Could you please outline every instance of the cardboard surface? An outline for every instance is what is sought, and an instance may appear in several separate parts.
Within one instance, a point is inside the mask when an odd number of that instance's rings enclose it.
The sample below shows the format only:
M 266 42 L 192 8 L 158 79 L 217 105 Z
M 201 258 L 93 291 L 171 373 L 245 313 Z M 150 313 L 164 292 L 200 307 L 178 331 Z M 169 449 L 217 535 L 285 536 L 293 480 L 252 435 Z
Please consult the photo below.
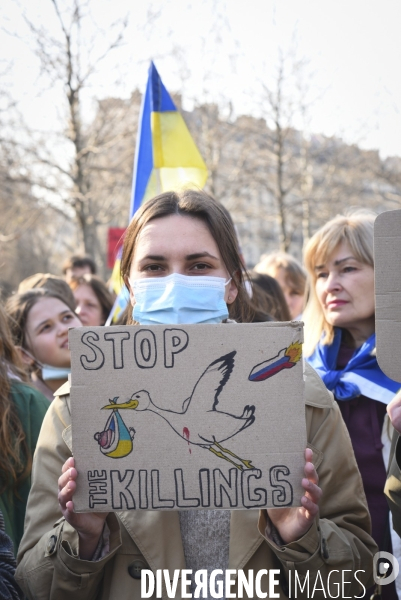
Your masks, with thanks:
M 401 338 L 401 210 L 383 212 L 376 218 L 374 230 L 375 283 L 376 309 L 376 339 L 377 359 L 380 367 L 388 377 L 401 383 L 401 354 L 398 350 Z
M 278 323 L 133 327 L 84 327 L 71 330 L 69 336 L 72 355 L 71 398 L 73 452 L 79 474 L 74 502 L 76 511 L 113 511 L 132 509 L 176 510 L 214 508 L 228 509 L 300 506 L 306 437 L 302 348 L 303 324 L 297 323 Z

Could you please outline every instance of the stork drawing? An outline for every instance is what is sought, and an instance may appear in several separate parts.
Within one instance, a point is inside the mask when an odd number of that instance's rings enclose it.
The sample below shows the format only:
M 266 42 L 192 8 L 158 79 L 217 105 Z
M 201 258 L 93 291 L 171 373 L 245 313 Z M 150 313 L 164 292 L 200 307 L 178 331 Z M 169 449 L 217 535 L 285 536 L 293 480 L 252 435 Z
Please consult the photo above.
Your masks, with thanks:
M 202 374 L 196 383 L 190 397 L 184 400 L 181 411 L 175 411 L 157 406 L 153 401 L 148 391 L 142 390 L 135 392 L 127 402 L 117 404 L 118 397 L 102 408 L 113 410 L 114 419 L 113 424 L 114 429 L 112 433 L 108 433 L 110 417 L 104 431 L 95 434 L 95 438 L 98 442 L 103 453 L 114 458 L 119 458 L 128 454 L 132 451 L 132 435 L 125 450 L 121 447 L 121 453 L 115 450 L 117 440 L 115 423 L 122 419 L 118 411 L 130 409 L 151 412 L 165 420 L 178 436 L 188 443 L 210 451 L 216 456 L 231 463 L 240 470 L 255 468 L 250 460 L 241 458 L 227 448 L 223 447 L 222 443 L 233 437 L 254 423 L 255 419 L 255 406 L 246 404 L 240 416 L 219 410 L 219 395 L 230 377 L 234 367 L 235 350 L 212 362 Z M 114 445 L 114 450 L 109 454 L 109 439 Z M 129 431 L 125 426 L 125 437 L 128 437 Z

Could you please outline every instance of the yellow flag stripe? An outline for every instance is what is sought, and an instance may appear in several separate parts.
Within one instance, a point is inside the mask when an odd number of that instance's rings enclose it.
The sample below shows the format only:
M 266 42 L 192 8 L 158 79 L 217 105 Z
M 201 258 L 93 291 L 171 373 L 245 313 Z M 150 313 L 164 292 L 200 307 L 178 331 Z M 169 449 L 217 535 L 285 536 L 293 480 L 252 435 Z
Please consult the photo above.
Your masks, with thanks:
M 153 165 L 155 169 L 162 168 L 197 168 L 203 170 L 207 173 L 206 166 L 198 150 L 181 114 L 177 111 L 170 111 L 161 113 L 155 112 L 151 112 L 151 121 L 153 148 Z

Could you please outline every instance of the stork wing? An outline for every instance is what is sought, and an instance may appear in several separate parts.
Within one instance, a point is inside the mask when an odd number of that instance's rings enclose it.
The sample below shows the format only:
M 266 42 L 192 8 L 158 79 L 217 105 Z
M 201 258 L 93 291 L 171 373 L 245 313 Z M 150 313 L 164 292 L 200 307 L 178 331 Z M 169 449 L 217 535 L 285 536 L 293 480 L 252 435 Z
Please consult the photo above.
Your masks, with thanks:
M 196 406 L 197 410 L 209 411 L 215 409 L 218 403 L 218 396 L 231 375 L 234 365 L 234 358 L 237 351 L 233 351 L 212 362 L 203 373 L 195 385 L 191 396 L 188 403 L 185 407 L 185 411 L 193 402 Z

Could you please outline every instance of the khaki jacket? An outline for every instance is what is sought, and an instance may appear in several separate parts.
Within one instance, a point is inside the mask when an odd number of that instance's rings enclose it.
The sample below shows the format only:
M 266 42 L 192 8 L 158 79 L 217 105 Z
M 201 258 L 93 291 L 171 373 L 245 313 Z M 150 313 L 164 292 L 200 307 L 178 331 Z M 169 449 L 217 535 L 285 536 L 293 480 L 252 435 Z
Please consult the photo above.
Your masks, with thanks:
M 385 487 L 385 493 L 388 498 L 388 502 L 392 515 L 393 523 L 393 527 L 400 537 L 401 535 L 401 473 L 400 466 L 401 448 L 400 435 L 395 431 L 392 442 L 387 479 Z
M 16 579 L 29 599 L 44 600 L 139 600 L 141 596 L 140 569 L 169 569 L 171 579 L 175 569 L 186 569 L 180 530 L 178 513 L 159 511 L 127 511 L 109 515 L 107 520 L 110 530 L 110 552 L 100 560 L 91 562 L 78 559 L 78 534 L 61 516 L 57 498 L 57 482 L 63 463 L 71 454 L 71 425 L 68 390 L 63 387 L 47 413 L 38 443 L 33 465 L 33 484 L 27 507 L 26 529 L 19 551 Z M 326 598 L 328 584 L 332 596 L 362 596 L 358 580 L 366 587 L 372 585 L 372 555 L 378 550 L 370 535 L 370 520 L 360 475 L 355 460 L 349 436 L 336 403 L 317 374 L 307 365 L 306 370 L 306 418 L 308 445 L 312 449 L 323 495 L 320 507 L 320 517 L 300 540 L 284 546 L 277 546 L 265 533 L 269 520 L 266 511 L 248 510 L 231 511 L 229 569 L 253 569 L 254 577 L 262 569 L 280 569 L 280 585 L 273 590 L 287 599 L 291 582 L 291 597 L 306 598 Z M 305 584 L 304 592 L 294 592 L 295 569 L 299 580 Z M 270 596 L 267 575 L 261 577 L 261 589 Z M 322 581 L 326 591 L 312 592 L 313 588 L 322 589 Z M 181 589 L 179 585 L 176 598 L 181 598 Z M 163 599 L 168 597 L 163 585 Z M 348 582 L 341 591 L 342 580 Z

